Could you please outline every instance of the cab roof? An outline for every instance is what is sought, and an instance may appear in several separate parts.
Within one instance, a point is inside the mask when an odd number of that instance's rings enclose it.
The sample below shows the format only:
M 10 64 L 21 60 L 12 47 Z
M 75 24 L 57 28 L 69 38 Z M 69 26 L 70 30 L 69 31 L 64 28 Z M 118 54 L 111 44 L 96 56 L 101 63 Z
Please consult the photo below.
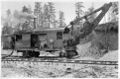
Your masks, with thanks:
M 28 31 L 17 31 L 13 33 L 15 34 L 41 34 L 49 32 L 55 32 L 62 31 L 63 33 L 64 29 L 65 28 L 56 28 L 54 29 L 46 29 L 40 30 L 36 30 L 30 31 L 32 30 Z

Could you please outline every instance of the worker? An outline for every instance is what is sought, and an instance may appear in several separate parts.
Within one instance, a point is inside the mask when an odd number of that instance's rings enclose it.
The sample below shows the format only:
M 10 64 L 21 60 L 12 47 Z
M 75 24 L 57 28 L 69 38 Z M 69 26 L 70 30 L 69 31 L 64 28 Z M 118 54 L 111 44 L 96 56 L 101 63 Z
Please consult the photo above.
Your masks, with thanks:
M 15 47 L 15 39 L 13 35 L 11 38 L 11 48 L 14 49 Z
M 52 39 L 49 40 L 50 46 L 53 50 L 54 48 L 54 40 Z

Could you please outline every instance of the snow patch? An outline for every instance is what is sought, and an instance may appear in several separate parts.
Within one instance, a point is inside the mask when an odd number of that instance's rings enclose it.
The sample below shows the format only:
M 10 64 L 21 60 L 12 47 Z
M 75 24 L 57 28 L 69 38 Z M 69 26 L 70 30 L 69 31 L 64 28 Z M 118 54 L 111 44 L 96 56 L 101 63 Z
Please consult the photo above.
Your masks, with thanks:
M 114 50 L 116 51 L 110 51 L 102 57 L 98 60 L 109 61 L 118 61 L 118 50 Z

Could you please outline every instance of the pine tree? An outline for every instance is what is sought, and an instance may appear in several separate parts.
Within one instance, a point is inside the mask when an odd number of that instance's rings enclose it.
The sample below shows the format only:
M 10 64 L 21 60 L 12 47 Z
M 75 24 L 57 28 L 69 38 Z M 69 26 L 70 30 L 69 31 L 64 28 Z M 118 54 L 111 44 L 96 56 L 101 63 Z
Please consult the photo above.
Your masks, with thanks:
M 59 27 L 65 27 L 65 23 L 64 20 L 65 20 L 64 16 L 64 12 L 60 11 L 59 12 Z
M 48 2 L 48 18 L 49 24 L 50 24 L 54 27 L 56 27 L 55 24 L 56 26 L 55 21 L 56 23 L 55 18 L 56 18 L 55 13 L 56 13 L 55 10 L 54 3 L 52 2 Z
M 32 13 L 31 6 L 25 7 L 27 6 L 23 6 L 22 8 L 22 12 L 21 19 L 23 20 L 20 20 L 25 22 L 21 23 L 22 30 L 30 30 L 31 29 L 31 25 L 30 27 L 31 23 L 31 18 L 29 17 L 28 19 L 29 14 L 31 14 Z M 19 17 L 19 19 L 20 19 L 20 18 Z
M 11 20 L 12 18 L 12 14 L 10 9 L 9 8 L 6 12 L 7 16 L 6 17 L 6 21 L 8 24 L 8 26 L 12 26 Z
M 32 10 L 31 6 L 29 4 L 28 6 L 28 13 L 31 14 L 32 14 L 33 11 Z
M 43 11 L 44 11 L 43 14 L 43 24 L 44 28 L 49 28 L 50 26 L 50 21 L 49 23 L 50 18 L 49 13 L 49 8 L 47 4 L 44 4 Z
M 111 15 L 110 13 L 111 17 L 111 22 L 115 22 L 118 21 L 118 2 L 113 2 L 113 4 L 111 10 Z
M 9 8 L 6 12 L 7 16 L 9 17 L 11 14 L 11 10 Z
M 33 22 L 34 24 L 33 20 L 34 18 L 30 19 L 28 19 L 29 23 L 29 27 L 28 30 L 33 30 L 34 26 Z M 30 14 L 34 16 L 33 13 L 32 9 L 30 5 L 28 5 L 27 9 L 28 7 L 28 14 Z
M 22 12 L 25 13 L 23 12 L 28 13 L 29 13 L 29 9 L 25 6 L 22 7 Z
M 22 11 L 15 10 L 13 14 L 13 18 L 14 28 L 15 31 L 19 31 L 23 29 L 23 28 L 22 24 L 26 22 L 25 21 L 29 19 L 26 19 L 25 18 L 24 13 L 25 13 L 26 15 L 26 12 L 25 12 L 23 13 Z
M 95 20 L 96 14 L 93 14 L 88 17 L 89 22 L 93 22 L 94 18 Z M 94 11 L 94 7 L 93 6 L 89 8 L 87 14 L 88 14 Z
M 113 6 L 113 11 L 111 11 L 117 15 L 118 15 L 118 5 L 119 7 L 118 2 L 113 2 L 112 8 Z
M 37 17 L 36 22 L 37 28 L 41 28 L 43 25 L 43 20 L 42 22 L 43 18 L 42 9 L 41 2 L 35 2 L 34 15 Z
M 80 18 L 83 14 L 85 12 L 81 9 L 85 6 L 83 6 L 83 2 L 78 2 L 75 4 L 76 8 L 76 14 L 77 14 L 76 18 Z
M 25 13 L 31 14 L 32 12 L 31 6 L 30 5 L 26 6 L 24 5 L 22 8 L 22 12 Z
M 76 4 L 75 2 L 76 14 L 76 19 L 79 18 L 84 15 L 84 10 L 83 12 L 84 5 L 83 7 L 83 2 L 77 2 Z M 82 28 L 83 26 L 83 20 L 81 20 L 75 24 L 78 26 L 81 26 L 78 28 Z
M 3 26 L 2 30 L 2 34 L 11 34 L 13 31 L 12 27 L 12 23 L 11 18 L 12 20 L 12 14 L 10 9 L 9 8 L 6 12 L 6 18 L 4 18 Z
M 13 23 L 14 23 L 14 29 L 15 31 L 19 31 L 20 30 L 20 25 L 19 25 L 20 24 L 20 19 L 18 14 L 20 13 L 17 10 L 14 11 L 14 13 L 13 13 L 13 19 L 14 20 Z M 18 26 L 19 25 L 19 26 Z

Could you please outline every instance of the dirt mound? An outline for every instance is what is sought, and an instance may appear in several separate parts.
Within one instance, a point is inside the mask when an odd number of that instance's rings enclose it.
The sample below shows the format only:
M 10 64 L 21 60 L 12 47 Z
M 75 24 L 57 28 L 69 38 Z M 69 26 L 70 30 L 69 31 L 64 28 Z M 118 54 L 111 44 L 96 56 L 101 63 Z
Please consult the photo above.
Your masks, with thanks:
M 77 45 L 77 51 L 80 57 L 88 57 L 96 59 L 98 59 L 105 54 L 98 48 L 99 47 L 91 46 L 91 42 L 87 42 L 89 43 L 81 44 Z
M 118 50 L 111 51 L 105 52 L 104 50 L 100 50 L 98 47 L 92 46 L 91 47 L 91 42 L 87 42 L 89 43 L 81 44 L 77 45 L 77 51 L 79 55 L 80 56 L 76 59 L 80 59 L 91 60 L 97 60 L 110 61 L 118 61 Z

